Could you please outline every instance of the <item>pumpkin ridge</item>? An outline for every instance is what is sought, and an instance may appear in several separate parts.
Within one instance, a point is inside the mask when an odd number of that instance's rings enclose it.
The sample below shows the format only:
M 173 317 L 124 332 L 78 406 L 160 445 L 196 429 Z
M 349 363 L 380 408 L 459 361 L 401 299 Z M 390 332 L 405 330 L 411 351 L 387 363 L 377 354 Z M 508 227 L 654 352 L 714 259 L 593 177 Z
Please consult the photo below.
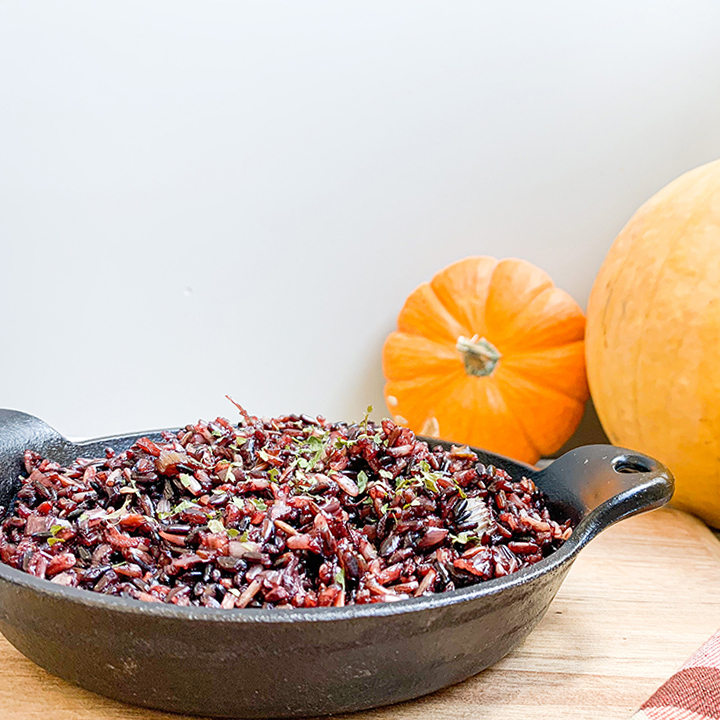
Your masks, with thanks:
M 423 386 L 432 380 L 437 380 L 446 386 L 457 382 L 465 378 L 464 372 L 461 367 L 458 370 L 449 375 L 446 373 L 438 373 L 418 374 L 409 379 L 401 378 L 389 379 L 389 383 L 400 384 L 407 387 L 418 384 Z
M 422 423 L 426 421 L 428 412 L 424 412 L 424 417 L 416 421 L 406 416 L 417 414 L 413 411 L 418 403 L 414 398 L 414 394 L 407 398 L 407 390 L 417 390 L 418 386 L 422 387 L 424 404 L 431 401 L 434 408 L 442 400 L 442 396 L 449 392 L 462 378 L 457 374 L 450 376 L 439 376 L 437 380 L 430 378 L 426 380 L 422 378 L 415 380 L 391 380 L 386 384 L 384 393 L 386 400 L 390 396 L 394 396 L 400 401 L 394 406 L 389 406 L 390 411 L 394 418 L 398 416 L 402 416 L 412 429 L 419 429 Z M 408 412 L 409 408 L 414 412 Z
M 605 281 L 605 296 L 603 305 L 596 312 L 594 306 L 598 302 L 594 300 L 594 295 L 597 289 L 599 278 L 605 267 L 601 267 L 590 294 L 586 311 L 586 316 L 588 320 L 597 312 L 602 330 L 601 337 L 607 339 L 610 329 L 608 311 L 617 288 L 617 278 L 624 276 L 631 261 L 630 252 L 625 252 L 624 258 L 620 261 L 614 274 L 615 282 Z M 648 199 L 622 227 L 619 233 L 618 238 L 627 232 L 636 215 L 641 214 L 650 203 Z M 591 385 L 591 372 L 587 367 L 589 363 L 588 356 L 591 351 L 591 347 L 588 343 L 587 325 L 586 328 L 585 346 L 587 377 L 588 386 Z M 601 393 L 590 388 L 590 393 L 596 408 L 599 417 L 603 410 L 600 406 Z M 612 444 L 621 444 L 617 438 L 601 419 L 601 424 Z M 612 252 L 614 241 L 608 252 Z
M 422 336 L 394 331 L 387 338 L 382 350 L 382 357 L 383 371 L 387 379 L 397 379 L 407 376 L 411 370 L 413 376 L 418 375 L 433 375 L 445 372 L 444 367 L 461 363 L 453 346 Z M 401 362 L 405 354 L 412 355 L 412 362 Z
M 467 330 L 444 306 L 430 282 L 423 282 L 407 298 L 398 316 L 397 323 L 397 331 L 410 336 L 422 337 L 443 344 L 451 344 L 455 342 L 457 334 L 461 334 Z
M 534 445 L 528 440 L 525 430 L 518 422 L 515 416 L 507 411 L 507 400 L 495 381 L 488 378 L 475 378 L 468 384 L 467 377 L 449 389 L 448 395 L 434 405 L 434 414 L 439 422 L 440 437 L 456 444 L 467 444 L 489 450 L 489 444 L 493 444 L 493 451 L 508 455 L 527 462 L 532 462 L 538 457 Z M 491 438 L 493 433 L 488 430 L 493 427 L 493 413 L 499 413 L 499 420 L 504 427 L 512 426 L 512 433 L 506 434 L 500 446 Z M 457 414 L 455 407 L 459 394 L 462 396 L 468 411 Z M 476 412 L 479 407 L 482 411 Z
M 585 400 L 569 394 L 563 390 L 553 386 L 539 382 L 536 378 L 530 377 L 521 372 L 516 372 L 511 369 L 506 368 L 500 381 L 502 383 L 506 382 L 511 383 L 508 376 L 515 375 L 521 379 L 525 383 L 537 389 L 538 394 L 555 394 L 580 405 L 585 405 Z
M 551 291 L 556 287 L 546 273 L 539 268 L 534 268 L 541 272 L 546 276 L 544 281 L 533 288 L 529 293 L 527 297 L 523 296 L 522 303 L 513 307 L 512 320 L 514 321 L 520 313 L 546 291 Z M 503 265 L 508 262 L 517 263 L 524 263 L 531 264 L 519 259 L 512 258 L 503 260 L 494 268 L 490 279 L 488 297 L 490 297 L 493 291 L 493 286 L 496 281 L 495 276 L 500 272 Z M 504 336 L 501 341 L 495 338 L 487 337 L 503 354 L 507 351 L 506 345 Z M 493 335 L 491 328 L 486 328 L 488 336 Z
M 459 318 L 454 311 L 450 308 L 446 304 L 433 286 L 432 281 L 427 284 L 437 299 L 441 306 L 450 317 L 459 325 L 469 331 L 473 330 L 466 324 L 470 321 L 465 317 Z
M 487 256 L 478 255 L 468 257 L 450 264 L 437 273 L 429 282 L 444 308 L 461 325 L 472 334 L 485 330 L 485 306 L 490 288 L 492 273 L 499 263 L 497 259 Z M 463 300 L 468 293 L 473 297 L 471 303 Z M 458 271 L 461 277 L 464 275 L 464 281 L 458 278 Z M 492 264 L 492 271 L 487 267 Z
M 530 372 L 524 367 L 523 361 L 532 357 L 542 357 L 551 354 L 552 350 L 561 350 L 565 348 L 569 349 L 578 345 L 579 355 L 583 357 L 584 340 L 580 340 L 560 345 L 555 348 L 541 350 L 536 352 L 510 354 L 506 356 L 502 371 L 504 373 L 515 373 L 525 380 L 538 384 L 537 375 Z M 555 383 L 550 381 L 550 378 L 543 376 L 543 386 L 555 390 L 566 397 L 577 401 L 584 404 L 589 393 L 586 382 L 584 388 L 577 388 L 579 394 L 572 394 L 566 386 L 561 387 Z M 575 386 L 578 384 L 574 383 L 571 385 Z M 568 377 L 563 374 L 563 378 Z
M 560 345 L 584 339 L 585 331 L 585 318 L 581 308 L 568 293 L 560 288 L 553 287 L 539 294 L 522 308 L 506 325 L 501 344 L 506 353 L 525 352 L 554 348 Z
M 541 356 L 550 353 L 555 350 L 559 350 L 564 348 L 568 348 L 578 344 L 584 344 L 584 338 L 579 338 L 579 339 L 557 344 L 550 347 L 543 347 L 526 351 L 517 351 L 509 352 L 503 357 L 522 359 L 535 356 Z
M 500 390 L 503 394 L 508 410 L 513 414 L 528 440 L 530 444 L 535 450 L 539 458 L 553 452 L 562 445 L 562 441 L 557 443 L 557 433 L 544 439 L 536 440 L 526 426 L 524 419 L 532 423 L 535 418 L 529 413 L 523 414 L 518 408 L 517 412 L 514 404 L 517 399 L 503 392 L 502 385 L 506 383 L 512 385 L 508 378 L 503 378 L 498 381 Z M 548 399 L 554 394 L 565 399 L 571 407 L 565 411 L 579 417 L 584 412 L 585 402 L 531 381 L 524 380 L 528 386 L 534 389 L 536 396 L 545 396 L 544 405 L 548 405 Z M 554 437 L 554 441 L 550 441 Z
M 675 240 L 671 243 L 656 275 L 652 290 L 643 315 L 646 321 L 667 273 L 667 268 L 671 257 L 676 253 L 678 246 L 685 237 L 685 232 L 677 233 Z M 634 416 L 637 432 L 637 436 L 642 443 L 646 444 L 646 439 L 638 410 L 640 400 L 638 396 L 640 381 L 641 365 L 636 362 L 633 378 L 634 400 L 635 409 Z M 688 214 L 686 221 L 682 225 L 683 230 L 687 230 L 692 225 L 696 224 L 695 214 L 697 209 Z M 646 340 L 644 331 L 638 339 L 638 349 L 637 356 L 642 355 L 642 350 Z M 709 188 L 701 196 L 703 205 L 714 193 L 714 188 Z M 718 441 L 715 439 L 715 448 L 718 449 Z M 699 201 L 695 207 L 702 206 Z M 657 341 L 653 339 L 653 344 Z
M 535 268 L 544 274 L 545 278 L 543 282 L 538 284 L 534 289 L 530 291 L 530 295 L 527 298 L 523 298 L 523 302 L 520 308 L 521 310 L 535 300 L 539 295 L 548 290 L 556 287 L 547 273 L 539 268 Z M 510 263 L 516 263 L 531 264 L 526 261 L 516 258 L 510 258 L 500 261 L 498 264 L 493 270 L 490 282 L 491 289 L 495 275 L 499 270 L 503 264 Z
M 515 421 L 522 433 L 527 443 L 533 450 L 538 458 L 542 454 L 536 444 L 530 436 L 525 426 L 517 412 L 508 401 L 505 395 L 500 387 L 497 387 L 498 392 L 502 398 L 507 411 Z M 475 421 L 480 420 L 479 416 L 475 416 Z
M 445 395 L 437 400 L 434 404 L 432 410 L 428 415 L 434 416 L 438 422 L 440 435 L 458 443 L 468 443 L 468 432 L 472 417 L 472 413 L 463 413 L 457 414 L 453 412 L 448 415 L 448 408 L 452 403 L 452 398 L 457 394 L 464 394 L 467 398 L 467 391 L 465 387 L 466 379 L 463 372 L 463 378 L 456 378 L 451 384 L 447 386 Z M 475 395 L 476 390 L 474 387 L 471 391 Z M 461 428 L 456 427 L 461 423 Z M 454 428 L 448 431 L 448 427 Z
M 396 375 L 388 376 L 388 381 L 397 382 L 411 382 L 416 379 L 425 381 L 433 378 L 440 380 L 448 376 L 448 371 L 439 370 L 439 371 L 416 372 L 411 378 L 404 377 Z M 453 376 L 456 375 L 466 377 L 466 375 L 461 360 L 458 360 L 458 370 L 452 371 Z

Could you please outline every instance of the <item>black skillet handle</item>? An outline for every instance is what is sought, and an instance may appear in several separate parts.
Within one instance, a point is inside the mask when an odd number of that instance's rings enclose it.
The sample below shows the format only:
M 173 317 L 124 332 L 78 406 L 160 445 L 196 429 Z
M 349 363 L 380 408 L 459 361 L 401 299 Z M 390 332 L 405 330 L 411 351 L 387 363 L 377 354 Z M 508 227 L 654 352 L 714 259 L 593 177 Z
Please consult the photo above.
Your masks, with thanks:
M 0 409 L 0 518 L 2 517 L 18 487 L 18 477 L 24 469 L 23 453 L 27 448 L 49 456 L 58 448 L 67 445 L 67 441 L 55 430 L 38 418 L 19 411 Z
M 577 540 L 583 545 L 612 524 L 626 517 L 663 506 L 671 499 L 674 488 L 674 480 L 670 471 L 658 461 L 637 452 L 609 445 L 590 445 L 571 450 L 535 476 L 535 480 L 551 504 L 563 505 L 565 511 L 579 521 L 574 534 Z

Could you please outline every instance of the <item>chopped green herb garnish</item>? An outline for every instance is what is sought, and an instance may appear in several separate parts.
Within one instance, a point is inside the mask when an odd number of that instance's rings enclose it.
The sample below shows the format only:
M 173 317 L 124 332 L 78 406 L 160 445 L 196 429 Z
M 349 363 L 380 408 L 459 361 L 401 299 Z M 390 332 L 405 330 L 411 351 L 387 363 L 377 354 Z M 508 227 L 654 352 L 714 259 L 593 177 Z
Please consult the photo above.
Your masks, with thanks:
M 456 535 L 450 534 L 451 541 L 461 544 L 467 544 L 469 537 L 467 533 L 463 531 Z
M 303 470 L 308 471 L 312 470 L 322 457 L 325 451 L 327 439 L 327 433 L 321 437 L 313 434 L 309 437 L 300 441 L 298 445 L 298 449 L 301 453 L 305 451 L 312 453 L 312 457 L 308 458 L 301 456 L 297 457 L 296 461 L 298 466 Z
M 324 447 L 324 439 L 316 435 L 312 435 L 307 438 L 306 443 L 309 448 L 314 451 L 318 451 Z
M 156 512 L 157 518 L 161 520 L 165 520 L 188 509 L 199 509 L 200 506 L 195 503 L 191 502 L 187 500 L 183 500 L 176 506 L 168 511 L 164 512 Z
M 425 459 L 419 463 L 420 474 L 420 478 L 428 492 L 439 493 L 439 488 L 437 484 L 438 479 L 443 476 L 442 473 L 432 471 L 429 464 Z
M 453 542 L 464 545 L 471 542 L 479 542 L 481 538 L 475 535 L 470 534 L 465 531 L 463 531 L 455 535 L 450 532 L 449 537 Z
M 406 476 L 397 480 L 395 488 L 397 492 L 411 485 L 416 482 L 417 482 L 417 478 L 413 476 Z
M 199 509 L 199 505 L 187 500 L 182 500 L 172 511 L 172 515 L 177 514 L 189 509 Z
M 345 574 L 343 568 L 339 568 L 335 574 L 333 578 L 334 582 L 341 586 L 344 591 L 345 589 Z
M 225 532 L 225 526 L 221 521 L 216 519 L 211 519 L 213 520 L 209 520 L 207 524 L 210 531 L 215 534 L 220 534 Z
M 51 546 L 58 542 L 62 542 L 66 541 L 62 538 L 56 537 L 57 533 L 64 529 L 64 528 L 69 527 L 69 523 L 66 521 L 60 521 L 67 524 L 53 524 L 50 529 L 52 537 L 48 538 L 47 541 L 48 545 Z
M 360 495 L 366 490 L 368 482 L 368 476 L 365 471 L 361 470 L 357 476 L 356 482 Z
M 308 447 L 314 454 L 310 461 L 309 469 L 313 468 L 321 458 L 325 449 L 325 440 L 315 436 L 311 436 L 308 440 Z
M 368 427 L 369 417 L 373 409 L 373 405 L 368 405 L 362 421 L 361 421 L 360 425 L 362 428 L 362 433 L 367 436 L 368 431 Z

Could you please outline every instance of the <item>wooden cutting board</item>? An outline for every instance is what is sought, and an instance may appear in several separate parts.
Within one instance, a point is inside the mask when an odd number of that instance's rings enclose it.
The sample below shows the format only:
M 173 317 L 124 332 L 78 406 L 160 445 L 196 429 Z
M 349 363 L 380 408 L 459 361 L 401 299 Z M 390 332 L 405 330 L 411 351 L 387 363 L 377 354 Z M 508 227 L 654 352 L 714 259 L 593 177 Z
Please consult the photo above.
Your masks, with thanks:
M 493 667 L 466 682 L 422 699 L 391 707 L 345 716 L 349 720 L 408 720 L 482 718 L 486 720 L 555 720 L 564 717 L 580 720 L 626 718 L 720 626 L 720 543 L 701 522 L 679 511 L 664 509 L 624 521 L 605 532 L 581 552 L 544 619 L 520 648 Z M 176 720 L 182 716 L 150 711 L 107 700 L 55 678 L 24 658 L 0 636 L 0 716 L 5 720 L 116 720 Z

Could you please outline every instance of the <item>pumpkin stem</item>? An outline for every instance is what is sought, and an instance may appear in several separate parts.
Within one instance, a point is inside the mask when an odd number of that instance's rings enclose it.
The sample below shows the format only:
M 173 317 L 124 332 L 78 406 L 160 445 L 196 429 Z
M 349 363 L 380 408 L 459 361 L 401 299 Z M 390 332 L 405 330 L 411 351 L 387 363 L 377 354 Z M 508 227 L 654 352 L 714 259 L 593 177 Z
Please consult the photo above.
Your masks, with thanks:
M 456 348 L 463 356 L 466 374 L 480 377 L 487 376 L 492 374 L 498 362 L 502 356 L 495 346 L 485 338 L 475 335 L 469 339 L 463 336 L 458 337 Z

